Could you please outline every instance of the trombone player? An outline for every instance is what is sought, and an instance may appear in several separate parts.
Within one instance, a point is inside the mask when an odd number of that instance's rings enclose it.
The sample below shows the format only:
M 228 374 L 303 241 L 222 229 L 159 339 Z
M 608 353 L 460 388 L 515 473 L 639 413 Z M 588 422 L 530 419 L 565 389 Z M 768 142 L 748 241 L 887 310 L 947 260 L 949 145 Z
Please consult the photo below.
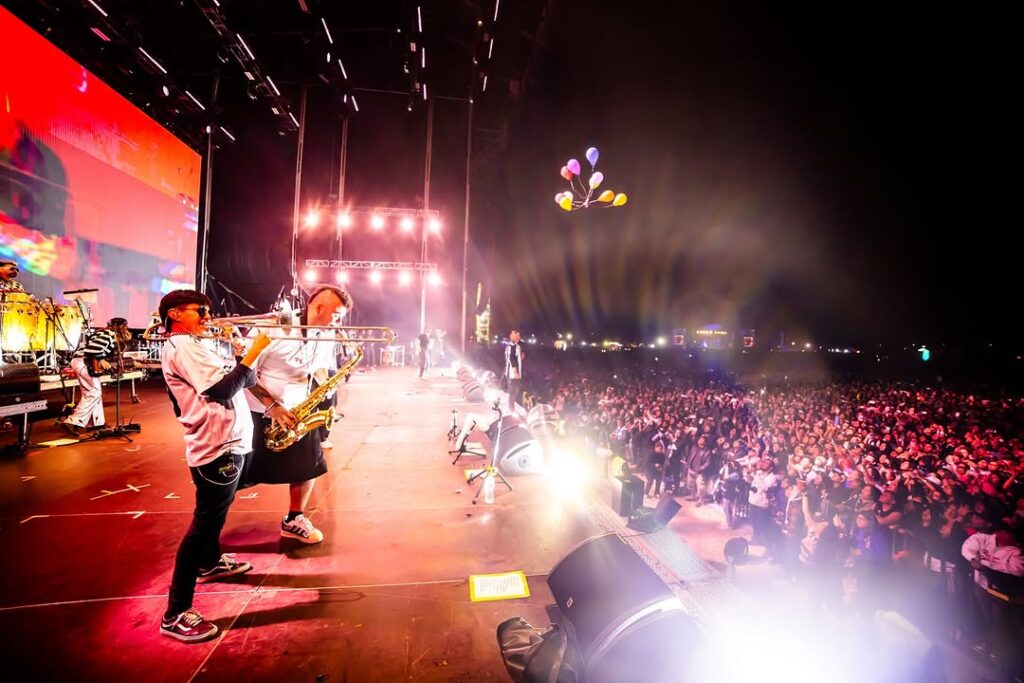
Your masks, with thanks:
M 296 425 L 296 418 L 290 411 L 310 394 L 310 378 L 322 384 L 327 380 L 332 363 L 331 355 L 335 344 L 317 343 L 304 329 L 283 327 L 254 366 L 258 383 L 245 392 L 254 422 L 253 455 L 244 486 L 259 484 L 287 484 L 289 488 L 289 508 L 281 523 L 281 536 L 314 545 L 323 541 L 323 533 L 313 525 L 305 513 L 316 479 L 326 473 L 327 467 L 319 435 L 312 432 L 278 453 L 267 448 L 265 430 L 272 420 L 292 430 Z M 324 327 L 338 326 L 352 307 L 352 297 L 343 289 L 333 285 L 322 285 L 312 293 L 300 318 L 300 325 Z

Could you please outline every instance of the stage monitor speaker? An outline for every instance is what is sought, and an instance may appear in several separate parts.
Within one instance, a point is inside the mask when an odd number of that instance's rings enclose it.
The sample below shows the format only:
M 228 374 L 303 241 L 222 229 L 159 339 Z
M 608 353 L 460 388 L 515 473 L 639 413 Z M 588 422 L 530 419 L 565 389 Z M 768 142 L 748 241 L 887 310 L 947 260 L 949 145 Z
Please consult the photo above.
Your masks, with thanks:
M 482 403 L 485 398 L 485 392 L 482 385 L 474 379 L 471 379 L 463 383 L 462 388 L 462 393 L 466 401 L 477 403 Z
M 617 534 L 609 533 L 590 538 L 575 548 L 552 568 L 548 578 L 549 587 L 585 660 L 598 661 L 614 643 L 615 639 L 635 625 L 660 613 L 682 610 L 682 604 L 669 588 L 651 569 Z M 631 680 L 645 680 L 642 676 Z
M 642 479 L 630 475 L 613 477 L 613 507 L 620 516 L 629 518 L 634 511 L 642 507 L 644 494 L 644 483 Z
M 557 433 L 558 427 L 558 416 L 553 406 L 546 404 L 537 404 L 527 413 L 526 424 L 528 429 L 536 436 L 542 436 L 551 435 Z
M 666 527 L 674 516 L 680 511 L 681 505 L 672 497 L 665 497 L 660 500 L 655 509 L 654 515 L 656 523 L 660 527 Z
M 500 438 L 496 442 L 492 437 L 492 444 L 498 449 L 497 460 L 498 466 L 502 473 L 509 475 L 540 474 L 543 470 L 544 464 L 543 448 L 540 441 L 536 440 L 528 430 L 512 418 L 506 416 L 503 420 Z
M 623 681 L 643 681 L 647 683 L 687 683 L 700 681 L 699 672 L 694 671 L 697 657 L 690 655 L 699 652 L 703 645 L 704 636 L 691 617 L 682 610 L 654 611 L 636 620 L 616 636 L 606 647 L 595 653 L 585 663 L 588 683 L 619 683 Z
M 661 528 L 666 527 L 673 517 L 677 514 L 681 507 L 673 498 L 669 497 L 660 500 L 654 511 L 645 510 L 641 514 L 631 517 L 626 527 L 645 533 L 651 533 Z
M 0 394 L 32 394 L 40 392 L 41 386 L 39 367 L 34 363 L 0 363 Z

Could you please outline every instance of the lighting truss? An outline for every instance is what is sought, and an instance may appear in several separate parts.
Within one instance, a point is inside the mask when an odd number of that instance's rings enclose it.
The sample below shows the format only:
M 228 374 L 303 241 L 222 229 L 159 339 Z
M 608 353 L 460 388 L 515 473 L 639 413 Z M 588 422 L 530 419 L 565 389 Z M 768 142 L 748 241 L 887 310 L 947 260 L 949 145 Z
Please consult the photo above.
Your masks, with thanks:
M 290 130 L 298 130 L 298 124 L 291 112 L 290 101 L 280 93 L 260 64 L 242 36 L 229 28 L 224 14 L 217 0 L 193 0 L 223 43 L 240 66 L 248 79 L 252 81 L 263 98 L 270 102 L 272 110 L 278 117 L 283 126 Z

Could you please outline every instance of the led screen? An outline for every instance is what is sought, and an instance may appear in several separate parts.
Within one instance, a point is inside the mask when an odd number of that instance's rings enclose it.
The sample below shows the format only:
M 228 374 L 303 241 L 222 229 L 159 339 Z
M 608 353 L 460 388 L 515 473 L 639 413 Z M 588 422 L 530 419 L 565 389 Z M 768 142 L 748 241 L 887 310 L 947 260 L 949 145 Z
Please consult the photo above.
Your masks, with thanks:
M 20 283 L 38 298 L 52 297 L 58 302 L 66 301 L 63 291 L 94 288 L 99 290 L 92 312 L 93 323 L 103 325 L 110 316 L 126 317 L 132 326 L 146 326 L 162 294 L 175 288 L 194 287 L 201 163 L 199 155 L 57 48 L 1 7 L 0 10 L 0 258 L 13 258 L 21 267 Z

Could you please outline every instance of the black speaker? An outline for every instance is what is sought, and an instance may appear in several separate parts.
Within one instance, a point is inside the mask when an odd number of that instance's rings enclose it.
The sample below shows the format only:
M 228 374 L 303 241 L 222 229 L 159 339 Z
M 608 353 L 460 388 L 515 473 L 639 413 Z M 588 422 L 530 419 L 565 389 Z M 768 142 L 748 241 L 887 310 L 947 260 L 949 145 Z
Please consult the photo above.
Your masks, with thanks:
M 613 481 L 613 507 L 620 516 L 629 518 L 634 511 L 642 507 L 644 494 L 644 482 L 640 478 L 630 475 L 615 477 Z
M 496 422 L 487 432 L 493 446 L 498 449 L 497 458 L 498 468 L 507 475 L 536 474 L 543 471 L 543 447 L 515 416 L 503 416 L 501 423 L 500 437 Z
M 682 507 L 673 498 L 662 498 L 653 511 L 646 510 L 630 519 L 626 527 L 645 533 L 651 533 L 666 526 Z
M 39 393 L 41 384 L 39 368 L 35 363 L 0 363 L 0 394 L 16 394 Z
M 624 681 L 643 681 L 647 683 L 687 683 L 701 680 L 694 664 L 696 658 L 689 655 L 702 649 L 704 636 L 691 617 L 682 610 L 653 611 L 637 619 L 621 632 L 603 649 L 593 654 L 585 664 L 589 683 L 620 683 Z
M 659 613 L 682 610 L 681 603 L 668 587 L 632 549 L 617 534 L 609 533 L 588 539 L 574 549 L 553 567 L 548 577 L 548 585 L 564 617 L 564 623 L 586 661 L 598 661 L 614 645 L 614 640 L 634 625 Z M 645 680 L 643 676 L 631 680 Z
M 660 500 L 655 509 L 654 516 L 656 524 L 661 527 L 666 527 L 674 516 L 676 515 L 682 506 L 672 497 L 665 497 Z
M 485 398 L 485 392 L 483 386 L 473 378 L 463 383 L 462 388 L 463 397 L 468 401 L 476 403 L 482 403 Z

